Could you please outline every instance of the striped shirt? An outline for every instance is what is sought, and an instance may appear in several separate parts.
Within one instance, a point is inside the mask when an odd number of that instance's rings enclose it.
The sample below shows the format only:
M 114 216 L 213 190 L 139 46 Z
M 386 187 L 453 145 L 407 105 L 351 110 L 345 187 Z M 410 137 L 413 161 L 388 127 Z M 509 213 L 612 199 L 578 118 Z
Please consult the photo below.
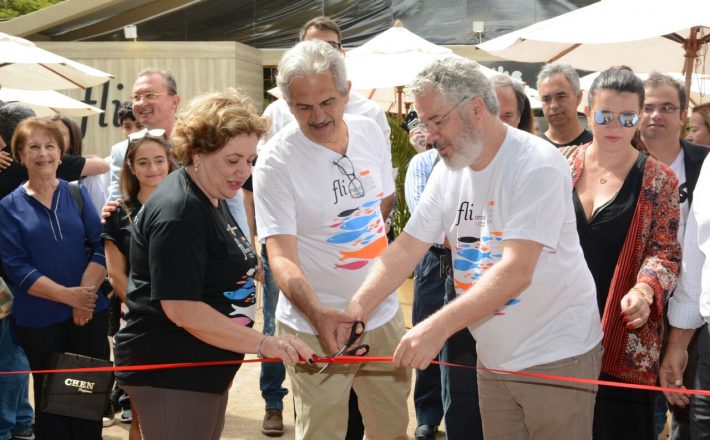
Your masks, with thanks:
M 405 199 L 410 212 L 413 213 L 425 188 L 427 182 L 432 172 L 438 156 L 437 149 L 431 149 L 426 151 L 419 153 L 412 158 L 408 166 L 405 181 Z

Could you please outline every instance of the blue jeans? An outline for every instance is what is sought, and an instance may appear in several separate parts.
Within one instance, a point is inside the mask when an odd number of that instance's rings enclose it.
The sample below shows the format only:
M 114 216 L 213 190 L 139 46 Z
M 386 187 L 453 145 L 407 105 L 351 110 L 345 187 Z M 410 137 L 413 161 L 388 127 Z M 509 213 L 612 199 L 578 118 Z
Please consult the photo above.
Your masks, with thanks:
M 440 257 L 448 251 L 441 249 L 430 249 L 422 258 L 415 268 L 412 314 L 412 323 L 416 325 L 441 308 L 444 304 L 446 278 L 441 276 L 440 270 L 441 266 Z M 418 425 L 427 425 L 438 426 L 443 418 L 442 389 L 442 383 L 439 365 L 433 364 L 423 370 L 416 370 L 416 379 L 414 389 L 414 403 Z
M 479 407 L 477 376 L 476 369 L 452 367 L 441 365 L 442 394 L 447 440 L 483 440 L 482 424 Z M 476 344 L 468 329 L 464 328 L 450 337 L 443 346 L 439 356 L 441 361 L 475 367 L 477 363 Z M 455 294 L 452 277 L 450 275 L 446 281 L 446 304 L 455 298 Z
M 0 440 L 7 440 L 11 438 L 11 433 L 24 430 L 32 426 L 33 416 L 33 410 L 28 400 L 29 373 L 19 375 L 0 375 Z M 28 361 L 24 353 L 15 340 L 10 317 L 0 319 L 0 371 L 25 371 L 30 369 Z
M 261 363 L 260 388 L 267 410 L 272 409 L 283 409 L 283 399 L 287 394 L 289 390 L 282 386 L 285 379 L 285 368 L 283 364 L 279 362 Z M 263 334 L 271 336 L 274 334 L 275 326 L 275 312 L 279 294 L 279 289 L 274 280 L 270 270 L 265 250 L 265 246 L 262 246 L 262 260 L 264 275 L 264 281 L 262 290 L 263 294 L 263 315 L 264 319 Z

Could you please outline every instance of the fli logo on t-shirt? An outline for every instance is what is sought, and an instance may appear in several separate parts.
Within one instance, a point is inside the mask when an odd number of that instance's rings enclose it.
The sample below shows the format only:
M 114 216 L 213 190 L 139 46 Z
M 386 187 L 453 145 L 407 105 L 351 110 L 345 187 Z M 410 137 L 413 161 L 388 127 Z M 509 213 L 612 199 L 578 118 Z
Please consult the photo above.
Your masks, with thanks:
M 496 201 L 489 201 L 486 209 L 475 210 L 472 202 L 464 201 L 460 203 L 455 224 L 457 237 L 452 266 L 454 270 L 454 283 L 456 294 L 460 296 L 474 286 L 482 276 L 502 258 L 502 250 L 503 232 L 498 230 L 491 230 L 489 227 Z M 507 302 L 505 307 L 498 310 L 493 314 L 500 316 L 505 315 L 504 308 L 521 302 L 517 297 Z
M 338 204 L 344 197 L 361 198 L 372 193 L 376 188 L 375 180 L 369 170 L 358 171 L 351 169 L 339 167 L 341 174 L 345 176 L 334 179 L 332 184 L 333 200 L 333 204 Z
M 335 233 L 327 238 L 326 242 L 348 250 L 339 250 L 340 257 L 335 265 L 335 269 L 352 270 L 357 270 L 362 268 L 382 253 L 387 246 L 387 241 L 384 231 L 384 226 L 380 211 L 380 203 L 385 194 L 379 193 L 376 200 L 367 201 L 356 207 L 338 213 L 329 226 Z

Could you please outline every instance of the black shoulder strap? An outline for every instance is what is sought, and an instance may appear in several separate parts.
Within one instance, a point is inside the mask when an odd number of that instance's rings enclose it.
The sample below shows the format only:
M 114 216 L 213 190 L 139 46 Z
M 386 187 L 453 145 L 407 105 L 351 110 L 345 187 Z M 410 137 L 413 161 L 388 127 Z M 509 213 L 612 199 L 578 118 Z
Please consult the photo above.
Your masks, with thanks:
M 84 216 L 83 215 L 84 200 L 81 193 L 80 187 L 78 182 L 70 182 L 68 186 L 71 194 L 74 200 L 80 215 Z

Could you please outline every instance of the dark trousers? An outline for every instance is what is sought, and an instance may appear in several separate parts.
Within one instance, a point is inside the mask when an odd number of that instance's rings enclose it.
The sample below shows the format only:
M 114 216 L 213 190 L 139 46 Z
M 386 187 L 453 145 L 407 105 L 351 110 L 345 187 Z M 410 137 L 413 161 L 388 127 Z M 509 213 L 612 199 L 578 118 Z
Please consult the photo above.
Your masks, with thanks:
M 483 440 L 483 435 L 478 396 L 477 375 L 475 369 L 460 368 L 441 365 L 442 394 L 447 440 Z M 463 329 L 449 338 L 444 345 L 439 355 L 440 361 L 476 367 L 477 361 L 476 344 L 468 329 Z M 445 299 L 447 303 L 455 299 L 455 294 L 452 277 L 448 277 L 446 283 L 446 295 Z
M 448 251 L 442 248 L 433 247 L 422 257 L 415 270 L 412 312 L 412 321 L 414 325 L 422 321 L 438 310 L 443 307 L 446 282 L 446 273 L 442 277 L 441 268 L 441 259 Z M 414 403 L 417 421 L 417 425 L 427 425 L 438 426 L 442 420 L 443 414 L 441 372 L 439 365 L 432 364 L 424 370 L 416 370 L 416 377 L 414 389 Z
M 594 440 L 655 440 L 657 436 L 655 429 L 655 402 L 656 394 L 652 391 L 603 386 L 599 385 L 594 412 L 593 435 Z M 620 380 L 602 372 L 599 379 L 603 380 L 620 382 Z
M 50 369 L 50 359 L 53 352 L 69 352 L 109 360 L 108 335 L 108 309 L 98 313 L 84 327 L 76 326 L 71 319 L 48 327 L 35 328 L 16 326 L 16 333 L 19 343 L 25 351 L 32 370 Z M 100 440 L 102 436 L 102 421 L 93 421 L 45 413 L 41 410 L 42 404 L 42 388 L 45 374 L 34 374 L 35 428 L 36 440 Z
M 710 439 L 710 396 L 693 395 L 691 398 L 690 421 L 690 438 L 694 440 L 703 439 Z M 707 324 L 700 330 L 697 341 L 697 346 L 698 358 L 694 385 L 694 389 L 710 390 L 710 331 Z

